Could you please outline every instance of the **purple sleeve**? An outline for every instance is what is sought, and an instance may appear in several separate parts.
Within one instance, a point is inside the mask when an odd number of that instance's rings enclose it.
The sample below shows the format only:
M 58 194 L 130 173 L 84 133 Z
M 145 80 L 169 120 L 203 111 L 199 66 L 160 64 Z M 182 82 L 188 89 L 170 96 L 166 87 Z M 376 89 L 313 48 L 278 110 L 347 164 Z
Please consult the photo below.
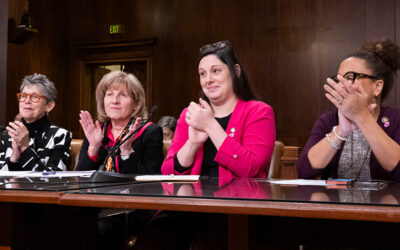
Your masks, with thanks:
M 340 155 L 341 150 L 339 150 L 325 169 L 314 169 L 311 165 L 308 157 L 308 153 L 311 148 L 317 143 L 325 137 L 332 129 L 338 123 L 337 112 L 326 112 L 318 118 L 314 125 L 309 138 L 306 144 L 297 161 L 296 166 L 299 178 L 303 178 L 308 179 L 315 178 L 319 176 L 324 172 L 333 172 L 332 169 L 336 165 Z M 327 174 L 334 178 L 336 174 Z
M 400 110 L 396 108 L 386 107 L 381 107 L 381 113 L 377 121 L 379 125 L 389 137 L 395 141 L 396 143 L 400 145 Z M 374 179 L 382 179 L 400 181 L 400 162 L 398 162 L 395 168 L 390 172 L 386 170 L 381 166 L 373 152 L 372 151 L 370 160 L 371 176 Z M 385 124 L 382 120 L 383 116 L 388 119 L 388 123 L 386 127 Z

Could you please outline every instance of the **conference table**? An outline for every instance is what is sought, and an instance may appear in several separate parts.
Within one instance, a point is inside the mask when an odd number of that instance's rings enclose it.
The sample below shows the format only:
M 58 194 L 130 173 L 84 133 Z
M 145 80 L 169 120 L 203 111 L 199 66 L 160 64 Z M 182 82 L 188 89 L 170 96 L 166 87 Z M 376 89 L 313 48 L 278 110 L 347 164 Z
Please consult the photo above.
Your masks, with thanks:
M 158 181 L 140 182 L 136 181 L 116 183 L 92 183 L 85 177 L 52 178 L 43 177 L 39 178 L 0 178 L 0 216 L 3 232 L 0 236 L 0 246 L 16 248 L 32 244 L 39 246 L 44 242 L 53 247 L 58 244 L 57 248 L 95 249 L 96 225 L 98 211 L 103 208 L 127 209 L 131 210 L 142 209 L 218 214 L 227 215 L 227 245 L 229 249 L 242 249 L 255 248 L 253 242 L 255 226 L 257 230 L 265 230 L 266 249 L 270 241 L 272 247 L 286 244 L 285 239 L 293 239 L 293 244 L 323 244 L 325 235 L 329 241 L 329 234 L 342 235 L 358 231 L 365 237 L 389 237 L 384 243 L 390 246 L 395 246 L 395 240 L 390 237 L 400 221 L 400 184 L 386 181 L 372 182 L 359 182 L 349 186 L 335 185 L 331 186 L 308 184 L 303 185 L 270 183 L 265 179 L 254 179 L 239 178 L 230 180 L 206 177 L 201 177 L 197 182 L 164 182 Z M 382 244 L 379 239 L 368 244 Z M 260 223 L 265 224 L 266 228 L 260 227 Z M 38 234 L 44 236 L 36 240 Z M 28 243 L 20 243 L 28 238 Z M 314 241 L 316 234 L 320 239 Z M 32 218 L 39 218 L 39 223 Z M 49 231 L 54 233 L 48 237 Z M 279 238 L 278 242 L 272 242 Z

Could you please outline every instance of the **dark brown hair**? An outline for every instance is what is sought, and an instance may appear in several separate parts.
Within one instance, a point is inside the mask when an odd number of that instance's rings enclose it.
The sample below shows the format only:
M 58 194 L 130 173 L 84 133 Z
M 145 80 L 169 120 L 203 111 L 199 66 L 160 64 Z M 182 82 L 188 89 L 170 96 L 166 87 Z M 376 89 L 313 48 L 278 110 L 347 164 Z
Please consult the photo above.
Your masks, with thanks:
M 247 75 L 244 69 L 238 60 L 232 47 L 231 46 L 229 41 L 222 41 L 214 43 L 201 46 L 198 60 L 198 64 L 202 58 L 209 55 L 214 55 L 225 64 L 226 64 L 230 72 L 231 76 L 233 80 L 233 90 L 236 96 L 240 99 L 247 101 L 251 100 L 256 99 L 254 94 L 251 88 Z M 235 66 L 237 63 L 240 67 L 241 71 L 239 76 L 237 75 Z M 201 98 L 209 102 L 203 91 L 201 91 Z
M 379 79 L 383 79 L 384 83 L 381 95 L 382 100 L 385 99 L 393 87 L 396 73 L 400 66 L 400 49 L 397 44 L 386 38 L 380 40 L 369 42 L 360 47 L 356 53 L 350 55 L 349 57 L 353 57 L 357 58 L 362 59 L 366 62 L 366 66 L 373 71 L 373 75 Z

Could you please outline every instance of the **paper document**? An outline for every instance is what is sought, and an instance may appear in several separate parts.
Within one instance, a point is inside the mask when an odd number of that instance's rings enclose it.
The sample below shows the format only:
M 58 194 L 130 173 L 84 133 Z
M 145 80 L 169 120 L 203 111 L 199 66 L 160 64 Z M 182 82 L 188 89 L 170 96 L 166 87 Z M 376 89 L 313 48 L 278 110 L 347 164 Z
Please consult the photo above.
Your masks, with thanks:
M 55 172 L 45 171 L 41 172 L 37 171 L 0 171 L 0 177 L 44 177 L 48 178 L 57 177 L 61 178 L 62 177 L 90 177 L 95 171 L 96 170 L 92 170 L 88 171 L 53 171 Z
M 0 177 L 15 177 L 25 175 L 33 171 L 0 171 Z
M 298 179 L 292 179 L 290 180 L 268 180 L 266 181 L 273 184 L 288 185 L 301 185 L 318 186 L 327 186 L 330 184 L 326 184 L 326 180 L 316 180 Z
M 172 181 L 170 182 L 177 181 L 198 181 L 200 176 L 198 175 L 175 175 L 171 174 L 173 175 L 146 175 L 136 176 L 135 179 L 137 181 Z

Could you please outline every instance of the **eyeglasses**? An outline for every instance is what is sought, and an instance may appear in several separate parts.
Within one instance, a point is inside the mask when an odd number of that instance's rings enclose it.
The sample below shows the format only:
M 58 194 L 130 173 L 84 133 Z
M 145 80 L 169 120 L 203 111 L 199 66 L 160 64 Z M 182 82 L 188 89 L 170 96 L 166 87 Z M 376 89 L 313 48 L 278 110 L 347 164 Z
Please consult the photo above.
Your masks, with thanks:
M 345 78 L 353 83 L 354 83 L 357 78 L 367 78 L 375 80 L 376 80 L 380 79 L 376 76 L 373 76 L 361 73 L 353 72 L 351 71 L 346 73 L 342 76 Z M 335 75 L 331 77 L 330 78 L 337 83 L 339 82 L 337 75 Z
M 29 96 L 29 98 L 33 103 L 37 103 L 39 102 L 41 98 L 46 98 L 46 96 L 38 94 L 30 94 L 22 92 L 23 93 L 17 93 L 17 98 L 19 102 L 24 102 Z
M 229 41 L 227 40 L 223 41 L 221 41 L 214 43 L 205 45 L 200 48 L 200 53 L 202 53 L 210 51 L 217 50 L 227 47 L 231 47 L 231 45 Z

